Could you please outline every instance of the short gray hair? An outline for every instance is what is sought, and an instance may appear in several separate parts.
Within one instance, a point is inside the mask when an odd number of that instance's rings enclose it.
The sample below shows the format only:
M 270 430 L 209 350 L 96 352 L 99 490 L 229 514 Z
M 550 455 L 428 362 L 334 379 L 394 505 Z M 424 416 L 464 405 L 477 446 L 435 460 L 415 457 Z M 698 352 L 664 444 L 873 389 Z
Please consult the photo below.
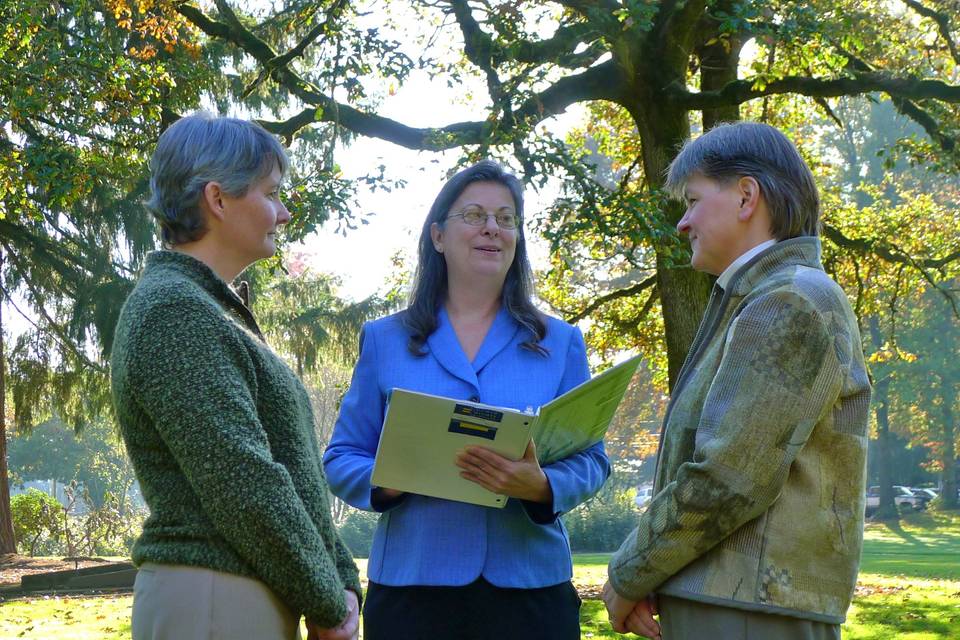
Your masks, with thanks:
M 145 205 L 161 226 L 162 239 L 165 245 L 176 245 L 200 239 L 207 230 L 200 206 L 201 193 L 209 182 L 218 182 L 225 193 L 233 197 L 243 197 L 252 184 L 270 173 L 276 167 L 285 175 L 290 165 L 284 148 L 276 138 L 256 123 L 235 118 L 215 117 L 207 113 L 197 113 L 180 119 L 162 133 L 150 162 L 150 178 L 151 197 Z
M 695 140 L 688 141 L 670 165 L 665 186 L 676 198 L 682 198 L 686 183 L 695 173 L 723 183 L 747 176 L 755 179 L 759 184 L 771 217 L 771 234 L 778 240 L 802 236 L 816 236 L 819 232 L 820 200 L 813 175 L 794 145 L 782 132 L 767 124 L 754 122 L 738 122 L 719 125 Z

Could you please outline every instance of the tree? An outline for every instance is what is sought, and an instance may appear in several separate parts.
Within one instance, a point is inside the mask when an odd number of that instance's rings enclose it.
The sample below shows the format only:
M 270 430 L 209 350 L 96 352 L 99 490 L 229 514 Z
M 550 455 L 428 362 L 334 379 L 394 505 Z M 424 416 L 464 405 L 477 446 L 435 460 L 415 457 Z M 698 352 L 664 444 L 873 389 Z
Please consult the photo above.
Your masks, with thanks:
M 910 375 L 904 377 L 904 392 L 900 395 L 912 398 L 910 409 L 917 418 L 918 427 L 911 434 L 915 442 L 927 448 L 931 454 L 930 469 L 940 474 L 942 507 L 957 508 L 957 462 L 960 431 L 957 427 L 956 417 L 960 409 L 960 364 L 956 356 L 956 345 L 960 343 L 960 321 L 942 295 L 934 291 L 927 291 L 914 311 L 920 320 L 905 328 L 903 342 L 907 348 L 916 352 L 917 358 Z M 960 290 L 960 279 L 947 284 L 955 291 Z
M 159 134 L 182 113 L 199 108 L 203 100 L 222 112 L 232 109 L 234 97 L 245 89 L 227 70 L 233 56 L 215 43 L 200 47 L 196 28 L 173 9 L 173 0 L 70 0 L 52 3 L 13 0 L 0 7 L 0 181 L 0 301 L 32 326 L 9 345 L 0 340 L 0 351 L 5 361 L 5 390 L 10 395 L 16 432 L 25 432 L 54 414 L 78 429 L 111 412 L 106 362 L 117 316 L 146 252 L 156 247 L 155 225 L 142 206 L 148 187 L 146 162 Z M 287 230 L 287 239 L 300 239 L 333 214 L 344 229 L 354 226 L 351 195 L 356 188 L 339 177 L 336 167 L 324 162 L 331 141 L 321 136 L 302 135 L 295 143 L 289 201 L 300 213 Z M 5 459 L 0 469 L 0 552 L 12 551 Z M 276 114 L 285 105 L 267 91 L 246 93 L 246 108 Z M 0 441 L 5 442 L 7 422 L 0 422 Z M 388 188 L 375 173 L 369 181 Z
M 388 140 L 412 149 L 435 150 L 464 147 L 470 157 L 512 150 L 530 180 L 553 173 L 584 190 L 567 211 L 574 224 L 602 225 L 610 218 L 629 220 L 643 236 L 653 261 L 653 274 L 639 273 L 640 282 L 626 283 L 625 289 L 656 286 L 663 320 L 669 375 L 674 380 L 705 306 L 710 280 L 677 260 L 675 239 L 661 232 L 679 220 L 681 207 L 665 201 L 659 190 L 664 170 L 680 144 L 690 137 L 693 114 L 699 113 L 702 126 L 738 116 L 740 105 L 790 95 L 804 96 L 820 104 L 838 96 L 881 92 L 891 97 L 900 112 L 920 123 L 929 138 L 909 143 L 913 156 L 956 167 L 954 135 L 960 88 L 952 84 L 956 62 L 949 25 L 956 17 L 954 8 L 933 11 L 911 0 L 909 11 L 883 3 L 689 1 L 685 2 L 593 1 L 471 3 L 461 0 L 416 4 L 426 28 L 419 42 L 427 45 L 418 62 L 456 84 L 473 73 L 486 83 L 490 102 L 485 119 L 423 128 L 411 127 L 371 111 L 364 88 L 372 81 L 367 52 L 357 43 L 384 44 L 376 28 L 366 41 L 346 24 L 358 9 L 340 2 L 310 4 L 325 17 L 293 44 L 275 34 L 278 23 L 296 32 L 301 4 L 295 2 L 260 20 L 240 14 L 225 0 L 215 0 L 215 12 L 180 3 L 175 9 L 210 37 L 250 57 L 253 86 L 268 81 L 287 96 L 296 116 L 271 124 L 274 130 L 293 137 L 317 124 Z M 629 168 L 629 181 L 643 185 L 630 197 L 591 198 L 597 190 L 583 178 L 584 167 L 535 126 L 577 102 L 615 103 L 627 113 L 636 131 L 636 155 Z M 332 62 L 321 66 L 305 64 L 310 51 L 340 47 L 357 51 L 357 61 L 349 70 Z M 451 34 L 466 65 L 443 65 L 430 55 L 447 53 L 430 43 L 436 32 Z M 374 70 L 401 82 L 410 65 L 397 52 Z M 753 40 L 760 54 L 741 70 L 743 44 Z
M 198 103 L 204 68 L 194 64 L 198 50 L 181 37 L 189 32 L 184 19 L 157 17 L 146 30 L 121 28 L 111 0 L 71 0 L 51 4 L 13 0 L 0 7 L 0 111 L 0 251 L 5 258 L 0 267 L 0 303 L 27 318 L 33 327 L 9 348 L 4 344 L 0 350 L 9 365 L 5 391 L 10 393 L 17 430 L 25 430 L 55 412 L 78 427 L 88 419 L 110 409 L 103 354 L 108 353 L 115 319 L 143 253 L 154 246 L 153 228 L 140 204 L 145 193 L 144 162 L 152 141 L 175 110 Z M 10 518 L 5 459 L 0 465 L 0 532 L 8 530 Z M 12 551 L 4 535 L 0 534 L 0 551 Z M 0 423 L 0 440 L 5 439 L 7 423 Z

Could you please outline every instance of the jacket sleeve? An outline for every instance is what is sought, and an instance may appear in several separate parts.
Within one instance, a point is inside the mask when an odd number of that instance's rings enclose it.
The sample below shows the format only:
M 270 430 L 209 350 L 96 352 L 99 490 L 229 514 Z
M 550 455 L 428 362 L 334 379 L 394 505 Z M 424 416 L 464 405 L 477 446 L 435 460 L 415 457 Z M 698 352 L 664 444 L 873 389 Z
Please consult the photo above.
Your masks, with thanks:
M 523 501 L 524 508 L 531 520 L 538 524 L 551 524 L 561 515 L 571 510 L 597 493 L 610 474 L 611 468 L 602 441 L 584 450 L 543 467 L 553 494 L 553 504 L 547 505 Z M 590 378 L 584 340 L 580 330 L 574 326 L 564 362 L 564 371 L 558 394 L 562 395 Z
M 175 299 L 155 305 L 142 318 L 128 362 L 133 390 L 194 492 L 211 524 L 251 569 L 292 611 L 301 612 L 321 626 L 336 627 L 347 613 L 338 566 L 298 494 L 286 468 L 273 459 L 268 439 L 258 414 L 257 381 L 254 363 L 238 332 L 207 305 L 187 299 Z
M 359 571 L 352 553 L 338 534 L 335 540 L 335 562 L 340 577 L 346 589 L 353 590 L 357 596 L 358 602 L 362 608 L 363 600 L 363 592 L 359 577 Z
M 697 425 L 677 425 L 677 429 L 696 429 L 693 459 L 680 465 L 673 479 L 656 494 L 638 524 L 609 562 L 609 576 L 613 588 L 623 597 L 637 601 L 748 522 L 764 513 L 780 495 L 791 465 L 813 429 L 838 396 L 841 383 L 840 363 L 826 321 L 809 300 L 798 293 L 784 290 L 767 293 L 748 303 L 728 328 L 723 356 L 707 393 Z
M 371 480 L 376 452 L 382 427 L 386 399 L 380 389 L 378 378 L 378 364 L 376 343 L 373 333 L 367 325 L 361 333 L 359 358 L 354 370 L 350 386 L 343 400 L 330 442 L 323 456 L 324 468 L 332 493 L 354 507 L 370 511 L 379 510 L 371 502 Z

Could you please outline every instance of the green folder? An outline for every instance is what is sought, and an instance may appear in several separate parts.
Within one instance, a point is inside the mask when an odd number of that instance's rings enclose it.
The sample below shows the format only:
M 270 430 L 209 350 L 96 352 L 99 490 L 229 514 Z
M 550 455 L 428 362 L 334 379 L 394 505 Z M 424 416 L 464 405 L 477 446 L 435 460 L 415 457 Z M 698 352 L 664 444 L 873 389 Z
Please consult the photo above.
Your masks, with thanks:
M 636 356 L 587 381 L 539 408 L 538 412 L 527 412 L 416 392 L 397 388 L 392 391 L 376 455 L 372 481 L 373 485 L 417 494 L 499 508 L 505 507 L 508 497 L 487 490 L 475 483 L 460 477 L 460 468 L 454 463 L 457 453 L 471 445 L 486 447 L 509 459 L 520 459 L 530 439 L 534 439 L 540 464 L 546 465 L 569 456 L 602 440 L 641 360 Z

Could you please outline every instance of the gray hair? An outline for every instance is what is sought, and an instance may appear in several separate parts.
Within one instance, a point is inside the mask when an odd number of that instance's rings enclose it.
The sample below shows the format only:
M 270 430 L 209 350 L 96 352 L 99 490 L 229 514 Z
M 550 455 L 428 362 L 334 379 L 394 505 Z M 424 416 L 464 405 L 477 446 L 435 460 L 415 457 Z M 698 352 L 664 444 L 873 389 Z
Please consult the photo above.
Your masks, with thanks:
M 771 234 L 778 240 L 804 236 L 816 236 L 819 232 L 820 203 L 817 188 L 811 171 L 793 144 L 782 132 L 767 124 L 752 122 L 738 122 L 719 125 L 698 138 L 687 142 L 669 167 L 665 186 L 673 196 L 682 199 L 686 183 L 695 173 L 724 183 L 743 177 L 752 177 L 758 182 L 771 216 Z
M 208 183 L 217 182 L 225 193 L 233 197 L 243 197 L 252 184 L 270 173 L 276 167 L 285 175 L 290 165 L 284 148 L 276 138 L 256 123 L 239 119 L 213 116 L 206 113 L 197 113 L 180 119 L 162 133 L 150 162 L 150 178 L 151 196 L 145 206 L 160 224 L 164 245 L 176 245 L 200 239 L 207 230 L 200 204 L 201 194 Z

